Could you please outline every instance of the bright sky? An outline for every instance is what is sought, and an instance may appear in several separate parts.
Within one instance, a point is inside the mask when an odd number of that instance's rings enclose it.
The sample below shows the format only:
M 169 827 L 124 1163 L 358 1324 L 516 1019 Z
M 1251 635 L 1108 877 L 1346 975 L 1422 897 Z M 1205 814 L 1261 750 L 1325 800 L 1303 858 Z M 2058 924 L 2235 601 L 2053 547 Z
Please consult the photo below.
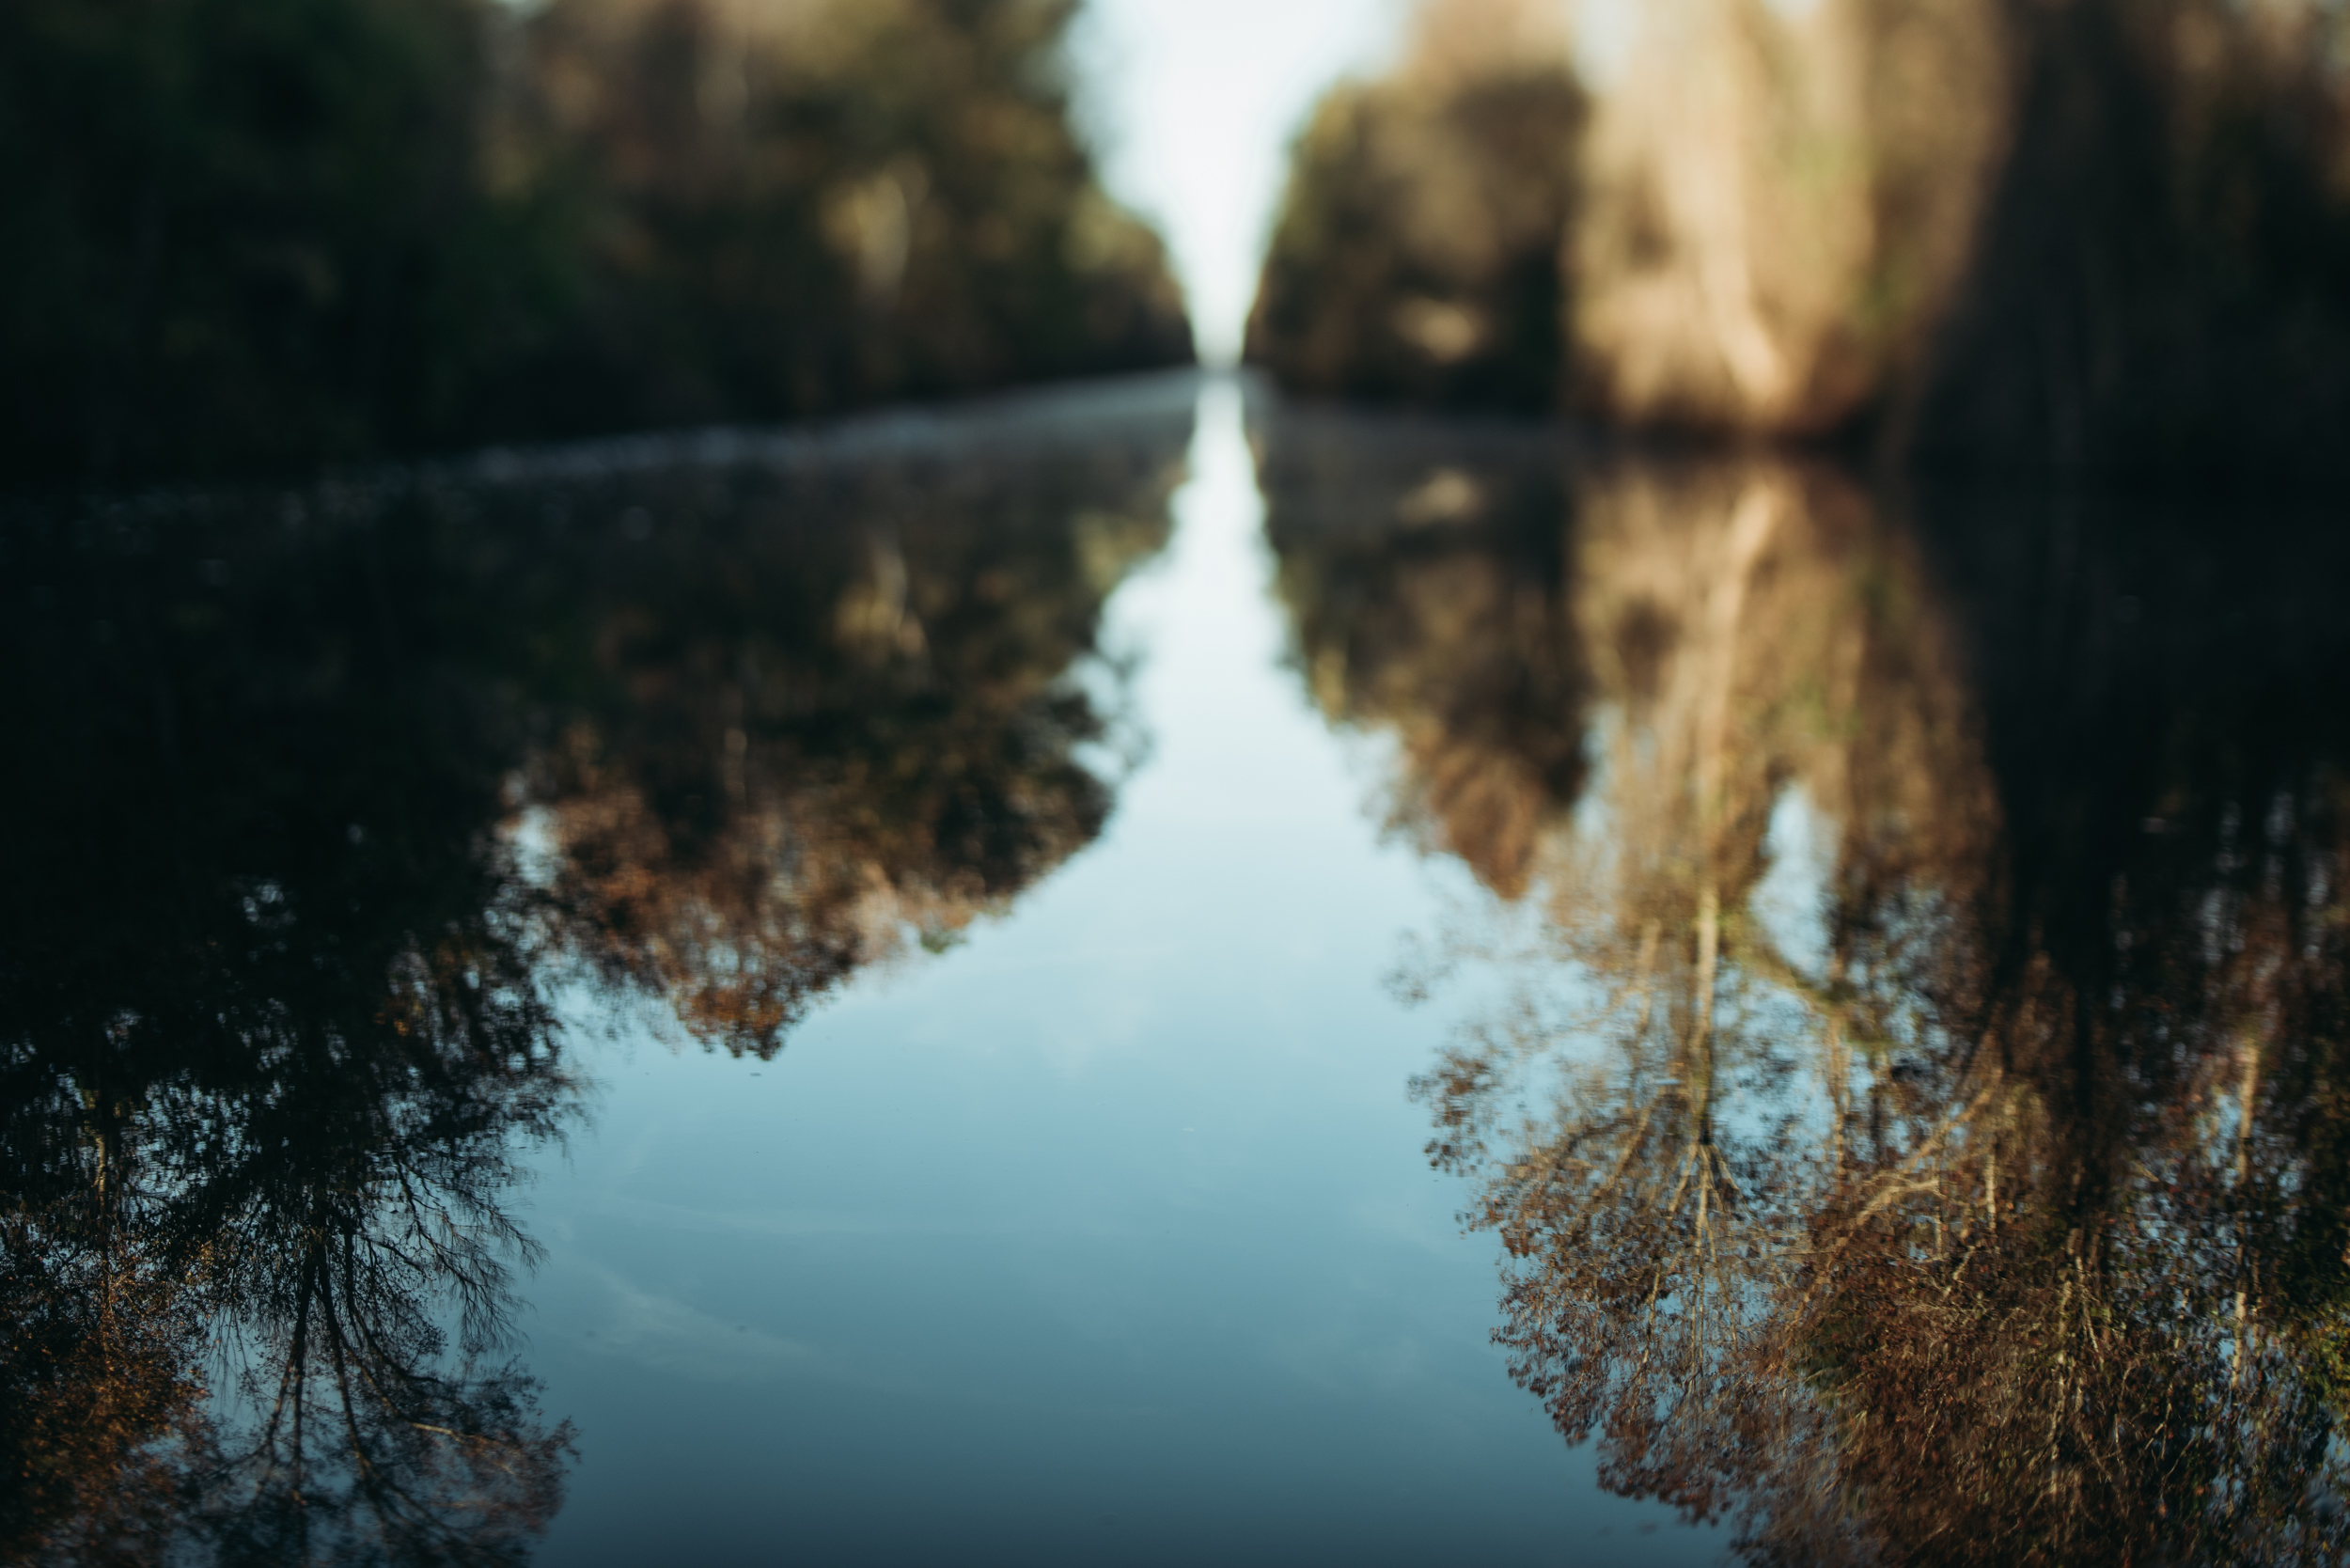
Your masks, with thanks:
M 1373 71 L 1392 53 L 1411 0 L 1089 0 L 1073 40 L 1086 118 L 1099 146 L 1105 181 L 1116 196 L 1154 222 L 1169 244 L 1186 289 L 1202 360 L 1227 364 L 1236 359 L 1266 234 L 1286 172 L 1288 144 L 1321 92 L 1341 74 Z

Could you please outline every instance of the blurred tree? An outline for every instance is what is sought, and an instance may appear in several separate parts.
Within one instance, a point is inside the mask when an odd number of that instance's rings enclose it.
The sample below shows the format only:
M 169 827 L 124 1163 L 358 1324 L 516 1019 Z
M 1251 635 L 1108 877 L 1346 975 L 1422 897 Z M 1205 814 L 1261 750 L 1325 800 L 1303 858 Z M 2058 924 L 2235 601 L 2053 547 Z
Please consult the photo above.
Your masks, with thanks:
M 1950 469 L 1994 465 L 2069 474 L 2167 471 L 2246 481 L 2330 474 L 2342 456 L 2334 433 L 2350 411 L 2350 14 L 2338 6 L 2292 0 L 2244 6 L 2208 0 L 2079 0 L 2025 8 L 1999 176 L 1970 212 L 1975 236 L 1965 273 L 1930 316 L 1916 372 L 1893 389 L 1888 433 L 1920 464 Z
M 2350 101 L 2342 8 L 2313 0 L 1836 0 L 1793 8 L 1754 0 L 1682 0 L 1641 8 L 1631 55 L 1585 105 L 1563 44 L 1436 48 L 1475 33 L 1480 0 L 1425 7 L 1421 37 L 1390 80 L 1334 90 L 1301 140 L 1253 320 L 1249 354 L 1292 388 L 1449 402 L 1512 387 L 1507 401 L 1552 401 L 1602 421 L 1839 444 L 1920 469 L 2084 474 L 2188 473 L 2230 481 L 2307 478 L 2340 463 L 2332 431 L 2350 398 Z M 1505 255 L 1509 275 L 1539 281 L 1552 306 L 1525 312 L 1480 295 Z
M 478 422 L 544 431 L 804 413 L 876 400 L 1189 361 L 1189 333 L 1157 238 L 1104 198 L 1071 126 L 1058 52 L 1070 0 L 888 0 L 885 4 L 717 5 L 714 0 L 557 0 L 522 24 L 494 158 L 506 182 L 582 215 L 585 269 L 578 308 L 507 373 L 480 384 Z
M 525 14 L 481 0 L 26 0 L 0 17 L 0 147 L 18 174 L 0 225 L 0 358 L 9 374 L 0 473 L 23 480 L 283 467 L 385 452 L 687 422 L 758 420 L 1027 380 L 1188 362 L 1189 332 L 1157 238 L 1104 197 L 1070 125 L 1058 58 L 1066 0 L 707 5 L 697 0 L 561 0 Z
M 11 171 L 9 199 L 0 211 L 0 360 L 8 368 L 0 470 L 19 478 L 185 469 L 354 454 L 402 426 L 430 344 L 429 304 L 452 240 L 472 218 L 473 119 L 483 85 L 486 12 L 472 0 L 24 0 L 0 14 L 0 152 Z
M 1323 101 L 1295 145 L 1292 173 L 1248 324 L 1246 356 L 1297 391 L 1449 405 L 1543 408 L 1560 391 L 1559 343 L 1568 305 L 1557 251 L 1574 202 L 1574 158 L 1586 108 L 1561 38 L 1532 24 L 1540 10 L 1512 0 L 1453 0 L 1426 9 L 1402 68 L 1391 81 L 1340 86 Z

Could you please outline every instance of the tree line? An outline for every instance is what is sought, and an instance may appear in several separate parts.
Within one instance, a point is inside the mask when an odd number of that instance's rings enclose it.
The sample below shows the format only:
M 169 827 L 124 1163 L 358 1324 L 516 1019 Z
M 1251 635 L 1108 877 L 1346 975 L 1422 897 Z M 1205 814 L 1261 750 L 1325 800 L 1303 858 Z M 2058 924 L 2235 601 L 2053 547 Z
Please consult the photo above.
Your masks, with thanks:
M 1293 389 L 1440 404 L 1561 409 L 1602 423 L 1828 446 L 1913 471 L 2305 478 L 2332 469 L 2350 393 L 2350 94 L 2342 9 L 2309 0 L 1828 0 L 1798 10 L 1754 0 L 1699 0 L 1641 8 L 1633 43 L 1596 69 L 1550 8 L 1511 0 L 1433 0 L 1395 71 L 1334 91 L 1301 135 L 1249 329 L 1247 355 Z
M 558 0 L 530 8 L 466 0 L 26 0 L 0 14 L 0 146 L 11 173 L 0 221 L 0 477 L 21 482 L 222 473 L 638 428 L 773 419 L 901 398 L 1189 360 L 1189 329 L 1158 238 L 1105 197 L 1072 126 L 1059 42 L 1075 0 Z

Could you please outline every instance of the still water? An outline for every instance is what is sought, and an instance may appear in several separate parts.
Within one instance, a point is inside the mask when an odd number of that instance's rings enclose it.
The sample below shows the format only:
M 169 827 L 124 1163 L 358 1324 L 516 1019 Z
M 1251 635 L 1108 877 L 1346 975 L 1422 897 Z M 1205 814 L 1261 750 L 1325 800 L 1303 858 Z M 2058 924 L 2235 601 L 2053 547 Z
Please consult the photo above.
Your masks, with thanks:
M 1080 388 L 791 436 L 716 435 L 511 454 L 277 494 L 165 494 L 76 510 L 21 505 L 1 522 L 9 897 L 0 921 L 8 1551 L 28 1560 L 1371 1563 L 2323 1560 L 2342 1547 L 2335 1419 L 2350 1382 L 2350 1137 L 2344 1137 L 2345 541 L 2325 511 L 2073 494 L 1889 494 L 1809 461 L 1588 450 L 1554 429 L 1336 414 L 1186 376 Z
M 1670 1513 L 1598 1497 L 1491 1347 L 1492 1247 L 1458 1236 L 1459 1188 L 1428 1170 L 1425 1116 L 1403 1092 L 1428 1055 L 1430 1011 L 1402 1008 L 1381 982 L 1403 935 L 1475 892 L 1472 880 L 1388 839 L 1366 809 L 1382 753 L 1334 735 L 1283 660 L 1286 644 L 1236 386 L 1179 382 L 1138 436 L 1136 497 L 1076 495 L 1073 514 L 1039 519 L 1045 550 L 1108 498 L 1152 545 L 1100 604 L 1097 666 L 1084 671 L 1131 751 L 1102 834 L 958 931 L 949 951 L 907 954 L 857 974 L 766 1065 L 626 1041 L 602 1069 L 591 1123 L 530 1192 L 530 1215 L 551 1255 L 534 1286 L 533 1367 L 584 1434 L 576 1482 L 543 1561 L 651 1561 L 682 1541 L 726 1561 L 1432 1561 L 1465 1549 L 1502 1560 L 1558 1561 L 1594 1529 L 1655 1546 Z M 1708 1535 L 1660 1560 L 1712 1560 Z M 1118 428 L 1097 414 L 1079 428 L 1089 444 Z

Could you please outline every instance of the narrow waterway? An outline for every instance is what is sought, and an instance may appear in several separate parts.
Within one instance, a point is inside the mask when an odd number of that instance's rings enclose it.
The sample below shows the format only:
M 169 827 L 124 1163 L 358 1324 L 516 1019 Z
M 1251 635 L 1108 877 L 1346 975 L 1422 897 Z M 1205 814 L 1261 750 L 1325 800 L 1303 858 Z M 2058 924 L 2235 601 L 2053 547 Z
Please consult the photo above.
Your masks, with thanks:
M 281 490 L 171 491 L 1 511 L 2 902 L 0 1373 L 30 1528 L 88 1559 L 126 1540 L 180 1560 L 618 1563 L 1632 1563 L 1902 1559 L 1935 1544 L 2185 1543 L 2214 1560 L 2323 1560 L 2337 1545 L 2350 1177 L 2343 1117 L 2350 657 L 2343 534 L 2322 504 L 2027 491 L 1892 494 L 1826 463 L 1778 453 L 1640 454 L 1545 425 L 1343 412 L 1186 372 L 844 421 L 508 452 Z
M 765 1064 L 627 1035 L 584 1058 L 599 1085 L 589 1123 L 532 1189 L 528 1221 L 551 1247 L 527 1322 L 546 1406 L 580 1423 L 581 1461 L 541 1561 L 1082 1562 L 1587 1562 L 1712 1560 L 1719 1539 L 1595 1491 L 1589 1455 L 1568 1452 L 1492 1345 L 1494 1242 L 1460 1234 L 1461 1184 L 1427 1168 L 1427 1113 L 1404 1093 L 1455 1020 L 1442 1004 L 1407 1008 L 1383 981 L 1407 937 L 1490 898 L 1459 865 L 1383 833 L 1377 796 L 1392 758 L 1378 737 L 1334 733 L 1291 666 L 1237 384 L 1204 382 L 1170 541 L 1107 602 L 1104 651 L 1132 665 L 1129 725 L 1148 743 L 1100 839 L 943 954 L 920 952 L 859 975 Z

